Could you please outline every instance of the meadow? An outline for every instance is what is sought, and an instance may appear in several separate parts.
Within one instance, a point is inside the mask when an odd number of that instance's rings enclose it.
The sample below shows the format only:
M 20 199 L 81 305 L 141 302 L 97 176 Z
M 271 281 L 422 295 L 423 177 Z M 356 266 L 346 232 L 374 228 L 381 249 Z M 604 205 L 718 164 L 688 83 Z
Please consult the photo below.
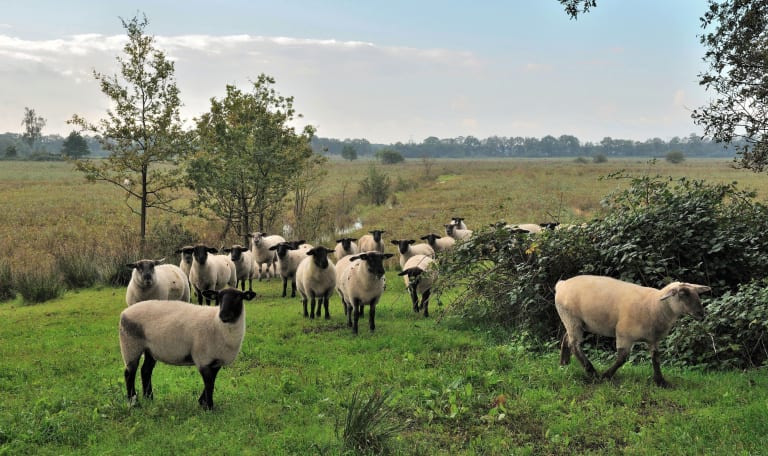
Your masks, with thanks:
M 414 314 L 394 266 L 387 272 L 388 288 L 378 309 L 376 333 L 362 329 L 355 337 L 347 327 L 337 295 L 331 299 L 331 320 L 305 320 L 298 298 L 280 298 L 281 284 L 276 280 L 254 283 L 258 297 L 247 305 L 247 333 L 238 359 L 219 373 L 215 392 L 216 410 L 202 411 L 196 401 L 203 384 L 194 368 L 158 365 L 154 376 L 155 400 L 128 407 L 117 337 L 118 315 L 124 307 L 125 288 L 102 285 L 66 292 L 58 299 L 31 306 L 18 297 L 0 304 L 0 454 L 208 454 L 355 454 L 343 446 L 344 422 L 356 391 L 363 400 L 381 393 L 386 399 L 387 420 L 398 428 L 384 448 L 393 454 L 537 454 L 762 454 L 768 443 L 768 379 L 764 368 L 745 371 L 711 372 L 663 367 L 672 389 L 654 387 L 650 364 L 626 365 L 611 382 L 589 382 L 578 364 L 560 368 L 556 342 L 533 348 L 522 334 L 506 334 L 495 329 L 471 327 L 442 312 L 450 302 L 450 292 L 432 304 L 430 319 Z M 727 160 L 690 160 L 678 165 L 640 159 L 582 164 L 567 160 L 435 161 L 429 169 L 420 161 L 381 167 L 400 189 L 385 206 L 374 207 L 355 202 L 353 213 L 364 225 L 354 236 L 378 226 L 388 230 L 387 239 L 438 232 L 452 215 L 464 216 L 472 229 L 503 219 L 509 222 L 547 221 L 579 222 L 600 214 L 600 198 L 622 185 L 622 180 L 600 178 L 618 170 L 732 182 L 755 189 L 762 201 L 768 193 L 766 177 L 733 169 Z M 126 212 L 122 194 L 104 184 L 87 184 L 64 163 L 1 162 L 0 167 L 0 249 L 14 269 L 49 267 L 57 251 L 124 249 L 123 241 L 137 231 L 137 219 Z M 333 161 L 328 180 L 315 197 L 332 201 L 353 196 L 370 163 Z M 217 223 L 189 216 L 180 222 L 203 241 L 220 242 Z M 154 227 L 173 219 L 168 215 L 158 215 Z

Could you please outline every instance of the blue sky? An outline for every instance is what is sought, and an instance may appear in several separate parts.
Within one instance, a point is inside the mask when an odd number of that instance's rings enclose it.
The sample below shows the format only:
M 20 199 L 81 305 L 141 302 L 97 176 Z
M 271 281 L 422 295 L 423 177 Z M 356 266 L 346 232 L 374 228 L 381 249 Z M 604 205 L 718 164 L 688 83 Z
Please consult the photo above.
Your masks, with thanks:
M 116 74 L 115 56 L 122 55 L 124 32 L 119 19 L 145 13 L 150 22 L 146 32 L 157 37 L 157 46 L 175 61 L 177 81 L 183 103 L 182 117 L 188 122 L 208 110 L 210 97 L 222 97 L 228 83 L 245 90 L 261 72 L 275 77 L 279 93 L 295 97 L 295 107 L 322 137 L 367 139 L 379 143 L 421 141 L 427 137 L 576 135 L 582 141 L 598 141 L 604 137 L 641 140 L 656 137 L 664 139 L 702 132 L 690 119 L 690 111 L 704 104 L 709 97 L 697 83 L 697 74 L 702 71 L 699 18 L 706 8 L 706 0 L 598 0 L 598 8 L 576 20 L 570 20 L 556 0 L 458 1 L 249 1 L 150 1 L 117 2 L 81 1 L 0 1 L 0 132 L 21 132 L 24 107 L 31 107 L 48 122 L 43 132 L 66 135 L 72 128 L 65 123 L 75 113 L 95 122 L 105 117 L 110 102 L 99 90 L 91 71 Z

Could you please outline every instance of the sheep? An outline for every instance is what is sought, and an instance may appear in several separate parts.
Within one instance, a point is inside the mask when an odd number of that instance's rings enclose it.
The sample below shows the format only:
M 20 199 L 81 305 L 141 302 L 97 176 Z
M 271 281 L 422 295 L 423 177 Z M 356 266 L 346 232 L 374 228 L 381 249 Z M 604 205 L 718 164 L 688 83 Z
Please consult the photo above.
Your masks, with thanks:
M 125 309 L 120 315 L 119 328 L 120 348 L 125 367 L 124 374 L 129 404 L 135 404 L 138 400 L 135 385 L 136 374 L 142 353 L 145 359 L 141 368 L 141 378 L 144 399 L 153 399 L 152 378 L 153 368 L 158 360 L 169 365 L 196 366 L 204 381 L 204 389 L 197 402 L 205 409 L 213 409 L 213 391 L 217 374 L 222 366 L 230 364 L 239 353 L 245 332 L 245 310 L 243 301 L 253 299 L 256 295 L 253 291 L 242 292 L 234 287 L 219 291 L 207 290 L 203 292 L 207 299 L 214 299 L 219 308 L 201 307 L 185 302 L 170 300 L 151 300 L 138 303 Z
M 376 251 L 380 253 L 384 253 L 385 245 L 381 236 L 387 231 L 381 230 L 372 230 L 367 234 L 360 237 L 358 241 L 359 252 Z
M 369 325 L 370 331 L 375 331 L 375 308 L 384 290 L 384 268 L 383 261 L 394 255 L 390 253 L 383 254 L 375 251 L 370 251 L 349 257 L 350 264 L 345 269 L 341 276 L 341 283 L 337 285 L 341 291 L 342 298 L 349 306 L 347 312 L 348 326 L 352 327 L 353 334 L 358 334 L 358 321 L 364 306 L 369 304 Z
M 428 256 L 434 258 L 435 252 L 429 244 L 424 243 L 413 245 L 416 241 L 411 239 L 412 240 L 391 240 L 391 243 L 397 246 L 400 254 L 400 258 L 399 262 L 402 269 L 409 258 L 419 254 Z
M 143 259 L 126 265 L 133 270 L 131 278 L 126 291 L 126 304 L 130 306 L 138 302 L 153 299 L 180 300 L 190 302 L 190 282 L 180 267 L 170 264 L 162 264 L 164 259 L 159 260 Z
M 218 253 L 218 249 L 201 244 L 198 244 L 193 247 L 193 260 L 190 272 L 190 281 L 196 292 L 198 297 L 198 304 L 202 305 L 203 301 L 203 296 L 202 292 L 206 290 L 213 290 L 217 291 L 227 287 L 237 287 L 237 277 L 235 265 L 228 255 L 208 255 Z M 210 306 L 211 300 L 206 297 L 206 304 Z
M 180 254 L 181 258 L 179 266 L 188 278 L 189 277 L 189 273 L 193 259 L 193 246 L 187 245 L 175 251 L 176 254 Z
M 359 253 L 359 249 L 356 243 L 357 239 L 353 238 L 343 238 L 338 240 L 334 251 L 335 257 L 337 261 L 345 256 L 349 255 L 353 255 Z
M 647 343 L 651 353 L 655 384 L 661 387 L 669 386 L 661 374 L 658 349 L 659 341 L 664 338 L 681 315 L 688 314 L 698 321 L 705 317 L 699 294 L 711 290 L 708 286 L 676 282 L 671 283 L 659 290 L 634 284 L 603 276 L 581 275 L 557 283 L 555 287 L 555 307 L 566 330 L 561 346 L 560 365 L 569 364 L 571 349 L 590 377 L 597 376 L 597 372 L 580 347 L 585 331 L 609 337 L 616 337 L 617 360 L 601 377 L 608 379 L 625 363 L 635 342 L 642 341 Z
M 424 317 L 429 317 L 428 307 L 431 290 L 435 277 L 434 260 L 428 256 L 424 255 L 414 255 L 407 261 L 399 275 L 404 277 L 406 286 L 410 293 L 414 312 L 419 312 L 423 307 L 423 313 Z M 420 305 L 418 295 L 422 295 Z
M 466 224 L 464 222 L 465 218 L 461 217 L 452 217 L 449 223 L 457 226 L 457 228 L 464 230 L 468 229 Z
M 556 222 L 544 222 L 546 223 L 533 224 L 535 223 L 512 224 L 508 224 L 504 226 L 504 228 L 512 231 L 518 233 L 539 233 L 544 230 L 554 230 L 560 224 Z
M 236 244 L 229 248 L 222 249 L 226 252 L 230 254 L 230 258 L 235 266 L 237 278 L 237 282 L 241 285 L 241 290 L 245 292 L 245 282 L 248 281 L 248 289 L 252 290 L 253 269 L 254 269 L 253 253 L 250 249 L 238 244 Z
M 336 269 L 333 263 L 328 260 L 328 255 L 334 251 L 321 246 L 306 250 L 307 257 L 302 260 L 296 271 L 296 282 L 297 288 L 302 297 L 304 316 L 313 319 L 321 314 L 321 307 L 325 307 L 325 319 L 330 319 L 329 308 L 329 299 L 336 286 Z M 311 299 L 310 313 L 307 310 L 307 299 Z M 315 314 L 316 299 L 320 299 L 317 303 L 317 313 Z
M 421 237 L 420 240 L 425 240 L 433 249 L 436 253 L 445 252 L 451 250 L 454 246 L 456 241 L 457 240 L 449 236 L 441 236 L 431 233 Z
M 254 270 L 258 265 L 258 280 L 262 281 L 262 268 L 266 264 L 266 276 L 269 278 L 276 275 L 276 259 L 274 251 L 269 250 L 272 246 L 285 241 L 284 237 L 277 235 L 268 235 L 262 232 L 255 232 L 250 234 L 251 240 L 251 249 L 253 253 L 254 261 Z M 272 270 L 270 273 L 270 267 Z
M 282 242 L 268 248 L 275 253 L 277 258 L 277 268 L 283 281 L 283 286 L 282 297 L 287 297 L 287 281 L 291 278 L 291 289 L 292 287 L 291 297 L 296 297 L 296 271 L 301 261 L 306 257 L 306 253 L 310 248 L 301 245 L 306 242 L 302 240 L 300 241 Z
M 466 229 L 467 230 L 459 229 L 455 224 L 448 224 L 444 225 L 447 236 L 451 237 L 458 241 L 459 240 L 465 240 L 472 236 L 473 231 Z

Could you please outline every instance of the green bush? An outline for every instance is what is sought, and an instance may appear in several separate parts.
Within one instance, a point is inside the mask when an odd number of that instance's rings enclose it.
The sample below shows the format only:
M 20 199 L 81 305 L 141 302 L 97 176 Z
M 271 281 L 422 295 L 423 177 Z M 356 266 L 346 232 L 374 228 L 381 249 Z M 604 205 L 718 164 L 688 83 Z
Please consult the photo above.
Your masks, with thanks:
M 388 175 L 380 172 L 373 164 L 368 171 L 368 175 L 364 180 L 360 182 L 360 187 L 359 194 L 371 204 L 376 205 L 381 205 L 385 203 L 389 195 L 391 188 L 391 181 Z
M 61 278 L 57 272 L 47 268 L 33 268 L 26 271 L 17 272 L 14 277 L 14 288 L 22 297 L 24 302 L 28 304 L 42 303 L 59 297 L 63 294 L 65 287 Z
M 715 297 L 736 292 L 741 285 L 768 275 L 768 234 L 764 228 L 768 219 L 768 211 L 765 206 L 754 201 L 755 194 L 737 189 L 736 184 L 707 184 L 701 181 L 655 177 L 634 177 L 617 174 L 613 178 L 631 180 L 627 188 L 607 196 L 603 202 L 605 216 L 584 226 L 543 232 L 536 235 L 510 233 L 500 225 L 490 229 L 476 231 L 471 241 L 461 244 L 441 261 L 440 286 L 462 285 L 467 289 L 450 303 L 448 311 L 459 315 L 470 324 L 499 325 L 511 329 L 528 332 L 542 341 L 551 340 L 561 335 L 562 327 L 554 306 L 554 287 L 558 280 L 581 274 L 605 275 L 647 286 L 659 288 L 674 280 L 711 286 Z M 682 343 L 678 347 L 683 362 L 696 365 L 704 354 Z M 715 328 L 727 337 L 728 324 Z M 685 329 L 689 319 L 683 319 L 677 326 Z M 742 358 L 743 364 L 754 364 L 753 359 Z M 716 331 L 711 337 L 722 336 Z
M 55 253 L 55 264 L 57 269 L 61 275 L 64 285 L 71 290 L 82 288 L 87 288 L 92 286 L 100 279 L 100 272 L 96 262 L 97 254 L 93 248 L 85 249 L 68 249 L 64 247 Z
M 4 261 L 0 263 L 0 302 L 7 301 L 14 299 L 17 296 L 12 287 L 13 281 L 13 277 L 11 268 L 9 263 Z

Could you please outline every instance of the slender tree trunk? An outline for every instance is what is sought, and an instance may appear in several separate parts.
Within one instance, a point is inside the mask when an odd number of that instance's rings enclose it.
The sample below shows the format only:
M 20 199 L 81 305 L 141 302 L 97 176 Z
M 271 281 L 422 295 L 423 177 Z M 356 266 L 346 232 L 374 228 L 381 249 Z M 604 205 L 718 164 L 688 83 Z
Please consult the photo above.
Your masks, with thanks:
M 140 250 L 143 256 L 145 254 L 146 244 L 146 235 L 147 213 L 147 166 L 143 166 L 141 174 L 141 183 L 142 187 L 141 192 L 140 224 Z

